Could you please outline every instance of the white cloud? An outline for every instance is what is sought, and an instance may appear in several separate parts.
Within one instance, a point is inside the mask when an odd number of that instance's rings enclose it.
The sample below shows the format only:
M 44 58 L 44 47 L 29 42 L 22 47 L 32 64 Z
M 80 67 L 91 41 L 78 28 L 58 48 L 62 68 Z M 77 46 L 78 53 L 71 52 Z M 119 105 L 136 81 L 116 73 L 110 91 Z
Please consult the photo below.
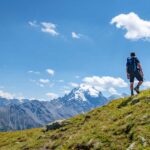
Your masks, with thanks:
M 14 96 L 16 95 L 6 92 L 5 92 L 1 90 L 0 91 L 0 97 L 8 99 L 14 99 Z
M 96 97 L 98 96 L 100 91 L 102 91 L 100 89 L 96 89 L 96 88 L 88 84 L 83 83 L 81 84 L 80 85 L 80 90 L 78 91 L 88 91 L 88 92 L 91 96 Z
M 150 88 L 150 81 L 145 81 L 145 83 L 144 81 L 142 85 L 146 88 Z
M 73 39 L 80 39 L 82 35 L 75 32 L 72 32 L 71 34 Z
M 69 85 L 75 88 L 80 86 L 79 85 L 79 84 L 72 82 L 70 82 Z
M 56 84 L 50 82 L 50 80 L 48 79 L 39 79 L 37 82 L 36 80 L 34 81 L 33 82 L 37 83 L 35 84 L 41 87 L 52 87 Z
M 50 22 L 43 22 L 37 23 L 37 21 L 29 21 L 28 24 L 32 27 L 38 27 L 42 32 L 47 33 L 53 36 L 56 36 L 60 34 L 56 31 L 56 25 Z
M 108 91 L 111 95 L 116 94 L 118 95 L 119 94 L 115 88 L 112 87 L 108 89 Z
M 47 86 L 52 87 L 54 85 L 52 84 L 51 84 L 49 79 L 41 79 L 35 83 L 41 87 L 43 87 Z
M 100 76 L 94 76 L 90 77 L 85 77 L 83 80 L 83 84 L 85 84 L 93 87 L 97 90 L 103 92 L 107 92 L 111 94 L 111 95 L 114 94 L 118 94 L 117 89 L 122 88 L 124 88 L 128 86 L 128 84 L 121 78 L 120 77 L 116 78 L 108 76 L 98 77 Z
M 41 26 L 41 31 L 49 34 L 53 36 L 56 36 L 60 34 L 56 31 L 56 25 L 52 23 L 48 22 L 41 22 L 42 28 Z
M 31 74 L 40 74 L 40 72 L 31 70 L 29 70 L 28 73 Z
M 48 84 L 50 82 L 49 79 L 41 79 L 38 81 L 42 84 Z
M 47 69 L 46 71 L 49 75 L 53 76 L 55 73 L 55 71 L 51 69 Z
M 125 35 L 125 38 L 132 40 L 145 39 L 149 39 L 150 37 L 150 21 L 145 20 L 141 19 L 138 15 L 133 12 L 128 13 L 130 14 L 121 14 L 113 18 L 112 17 L 111 24 L 116 24 L 116 27 L 119 28 L 126 29 L 127 31 Z
M 37 21 L 33 20 L 35 21 L 29 21 L 28 24 L 32 27 L 38 27 L 39 25 L 38 26 Z
M 52 100 L 58 98 L 58 95 L 54 93 L 49 93 L 51 92 L 47 93 L 46 92 L 46 96 L 48 96 L 50 100 Z
M 83 83 L 84 82 L 93 86 L 95 86 L 103 88 L 107 88 L 107 89 L 111 87 L 118 88 L 123 88 L 128 86 L 128 84 L 121 78 L 120 77 L 116 78 L 108 76 L 99 77 L 97 76 L 93 76 L 91 77 L 86 77 L 83 79 Z

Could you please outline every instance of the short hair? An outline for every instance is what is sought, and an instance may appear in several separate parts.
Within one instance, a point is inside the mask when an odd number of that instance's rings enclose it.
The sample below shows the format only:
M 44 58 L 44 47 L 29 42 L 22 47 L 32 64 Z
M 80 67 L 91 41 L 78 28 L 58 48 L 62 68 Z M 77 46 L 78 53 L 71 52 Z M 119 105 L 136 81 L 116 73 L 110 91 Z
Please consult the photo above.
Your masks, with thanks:
M 136 56 L 135 52 L 131 52 L 130 55 L 132 57 Z

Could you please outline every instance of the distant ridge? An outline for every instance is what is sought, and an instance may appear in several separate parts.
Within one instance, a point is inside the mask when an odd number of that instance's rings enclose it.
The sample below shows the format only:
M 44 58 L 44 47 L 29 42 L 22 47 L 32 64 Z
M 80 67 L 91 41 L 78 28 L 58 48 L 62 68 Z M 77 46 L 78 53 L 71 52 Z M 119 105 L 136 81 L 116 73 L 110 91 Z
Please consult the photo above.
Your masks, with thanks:
M 84 113 L 92 109 L 105 104 L 108 102 L 107 98 L 103 96 L 101 92 L 97 90 L 90 86 L 81 86 L 79 87 L 74 89 L 68 94 L 64 96 L 54 100 L 49 101 L 27 100 L 28 99 L 22 100 L 12 99 L 10 100 L 2 98 L 0 98 L 0 131 L 11 131 L 27 129 L 31 128 L 40 127 L 50 122 L 61 119 L 69 118 L 78 114 Z

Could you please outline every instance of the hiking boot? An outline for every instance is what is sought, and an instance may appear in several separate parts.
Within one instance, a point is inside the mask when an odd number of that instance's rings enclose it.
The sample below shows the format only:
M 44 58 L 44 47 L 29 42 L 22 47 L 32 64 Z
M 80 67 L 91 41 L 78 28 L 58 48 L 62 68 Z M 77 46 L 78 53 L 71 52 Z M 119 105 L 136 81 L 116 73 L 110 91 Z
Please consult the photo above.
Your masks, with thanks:
M 132 89 L 131 94 L 131 96 L 134 96 L 134 93 Z
M 140 92 L 138 87 L 135 87 L 134 89 L 138 95 Z

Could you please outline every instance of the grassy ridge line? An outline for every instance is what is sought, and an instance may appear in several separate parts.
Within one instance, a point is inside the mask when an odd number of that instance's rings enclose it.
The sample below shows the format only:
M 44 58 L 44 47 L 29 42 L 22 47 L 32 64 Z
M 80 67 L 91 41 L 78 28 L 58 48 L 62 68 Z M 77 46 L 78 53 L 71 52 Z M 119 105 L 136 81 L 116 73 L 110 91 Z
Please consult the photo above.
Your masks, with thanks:
M 87 149 L 118 150 L 126 149 L 131 150 L 129 149 L 141 150 L 145 149 L 150 150 L 150 90 L 147 90 L 136 96 L 132 97 L 123 98 L 123 99 L 114 100 L 105 106 L 95 109 L 83 115 L 79 115 L 74 117 L 66 120 L 69 124 L 56 130 L 49 131 L 44 133 L 41 128 L 14 132 L 10 132 L 0 133 L 0 150 L 19 150 L 36 149 L 34 150 L 41 149 L 57 149 L 63 150 L 77 149 L 81 150 Z

